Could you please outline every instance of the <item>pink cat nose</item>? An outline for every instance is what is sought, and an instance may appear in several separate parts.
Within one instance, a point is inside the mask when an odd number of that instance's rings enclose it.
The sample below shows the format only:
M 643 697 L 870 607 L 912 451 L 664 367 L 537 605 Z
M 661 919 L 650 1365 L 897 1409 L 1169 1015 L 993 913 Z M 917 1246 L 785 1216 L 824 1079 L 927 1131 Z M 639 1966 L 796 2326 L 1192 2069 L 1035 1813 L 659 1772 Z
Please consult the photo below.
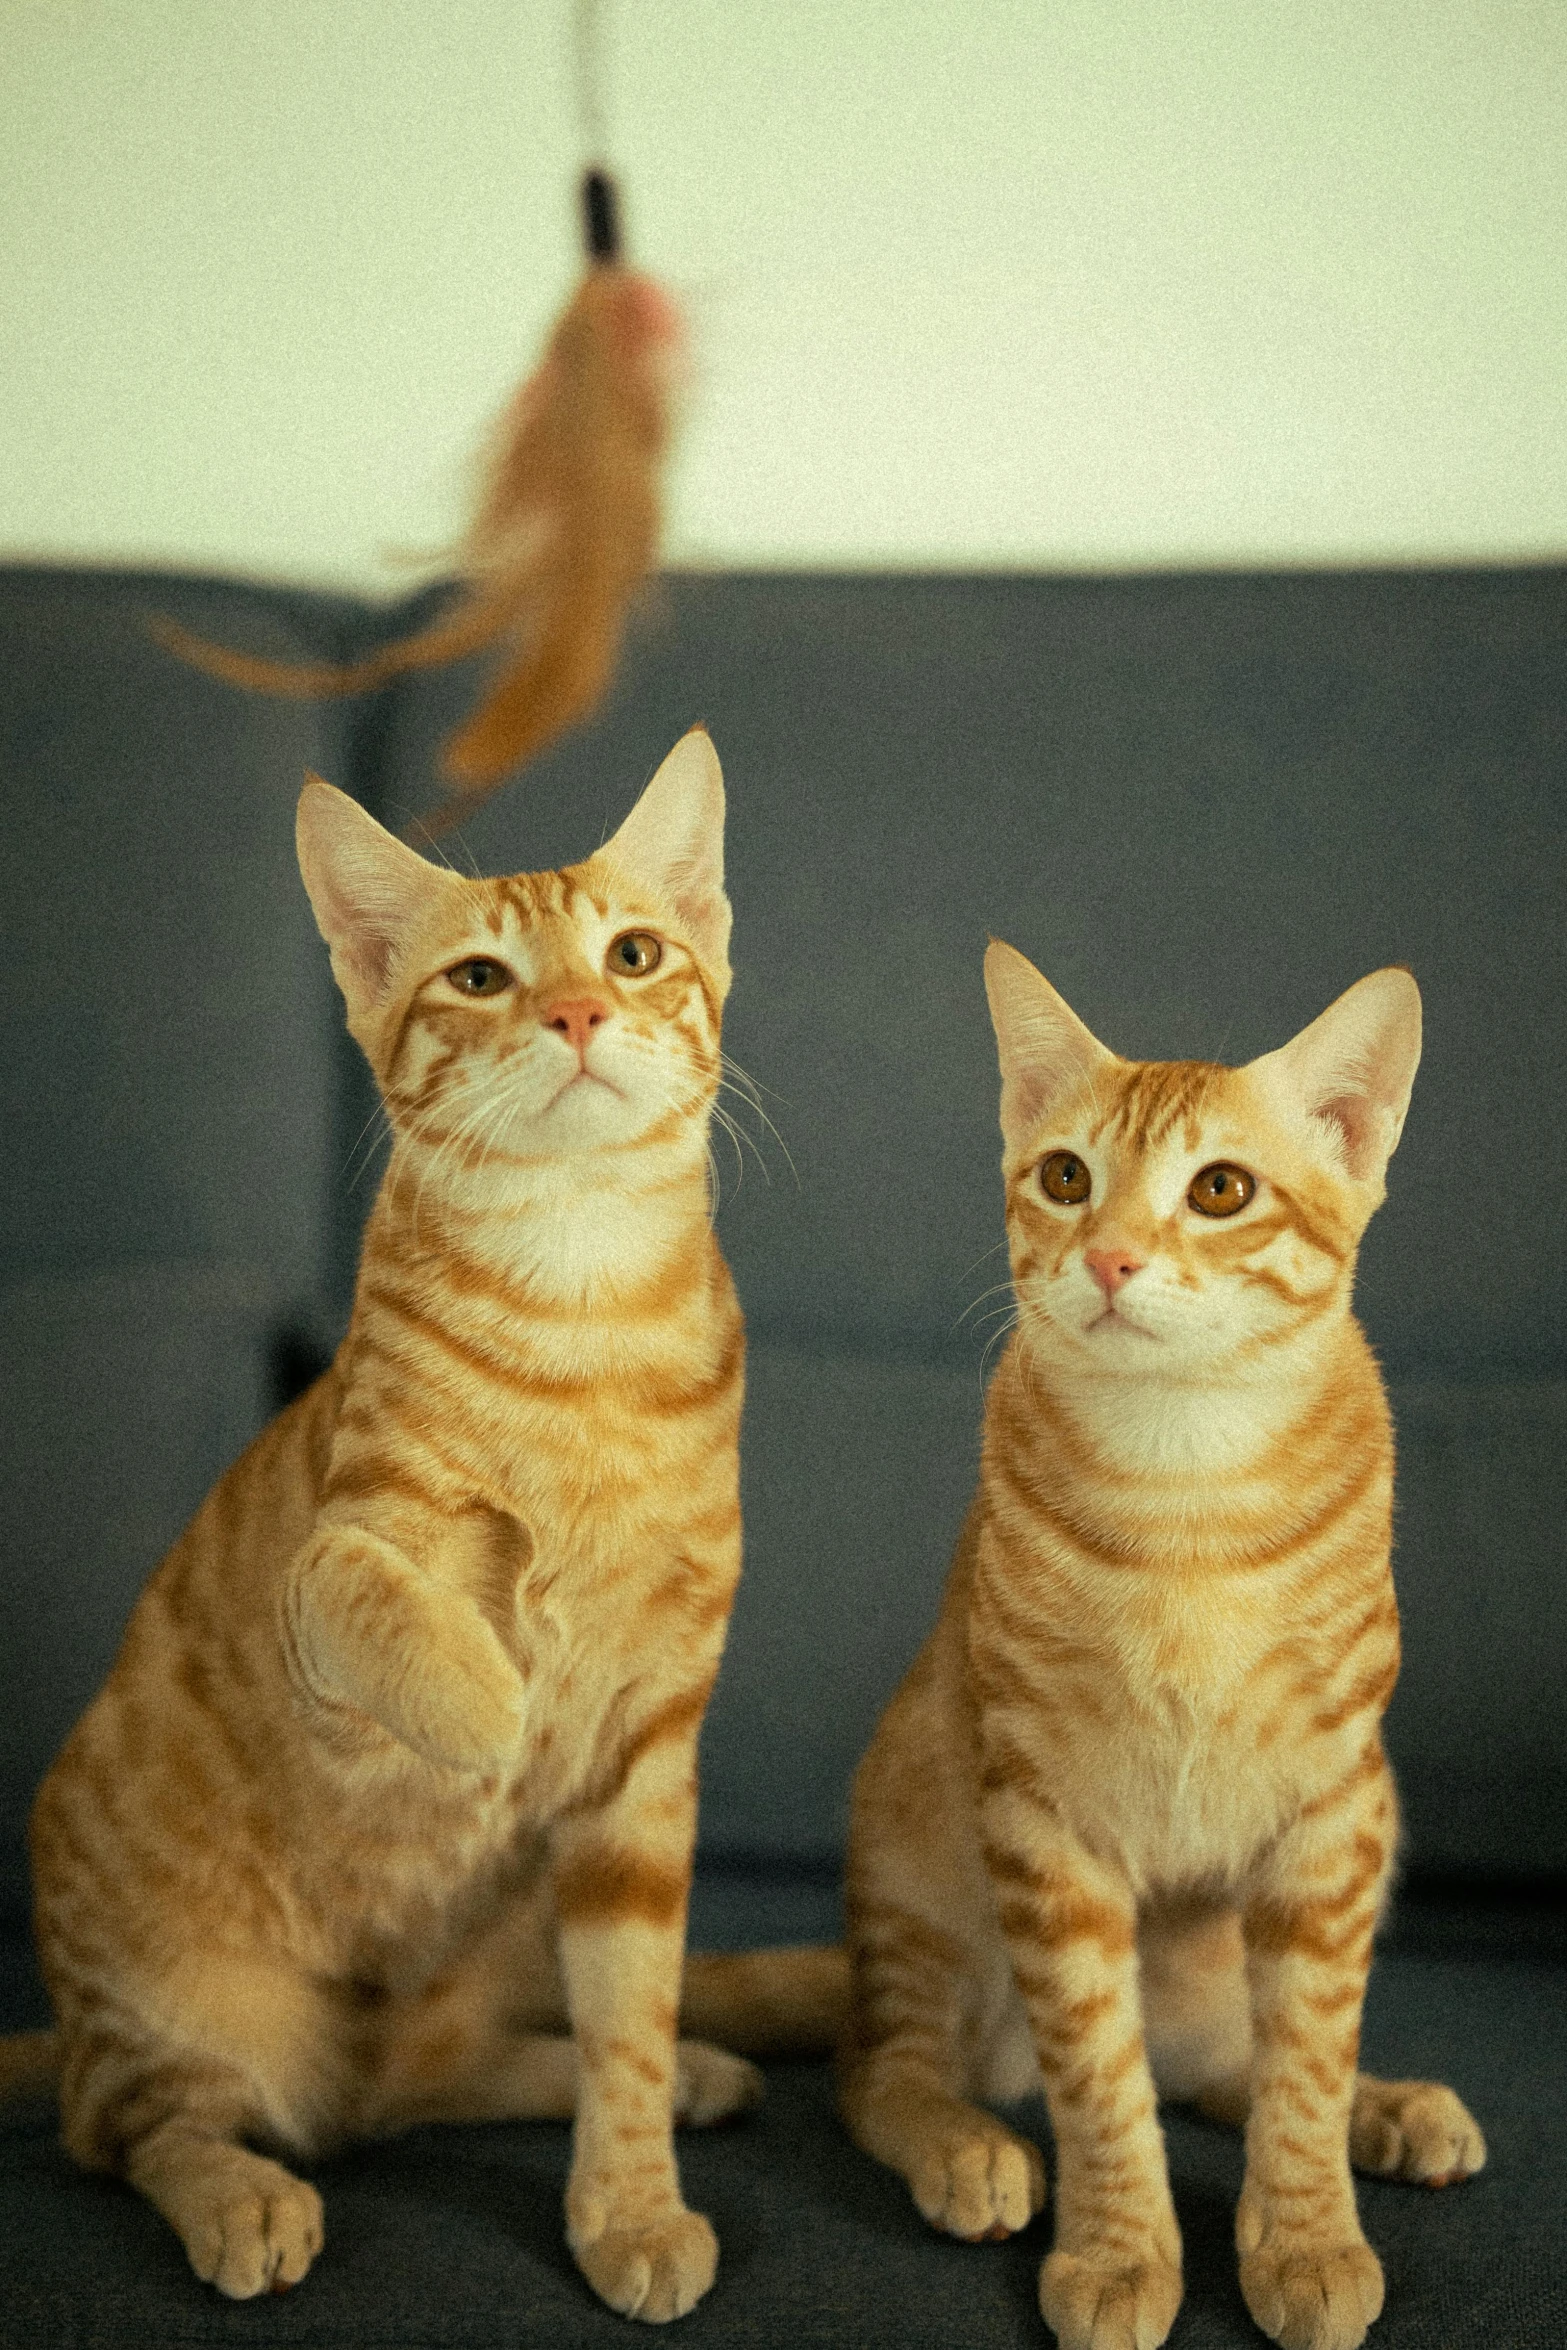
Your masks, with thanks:
M 1119 1247 L 1085 1251 L 1085 1261 L 1108 1301 L 1112 1299 L 1119 1288 L 1133 1275 L 1141 1270 L 1145 1261 Z
M 607 1000 L 600 996 L 558 1000 L 549 1006 L 542 1015 L 543 1026 L 563 1037 L 582 1059 L 594 1031 L 608 1017 L 611 1008 Z

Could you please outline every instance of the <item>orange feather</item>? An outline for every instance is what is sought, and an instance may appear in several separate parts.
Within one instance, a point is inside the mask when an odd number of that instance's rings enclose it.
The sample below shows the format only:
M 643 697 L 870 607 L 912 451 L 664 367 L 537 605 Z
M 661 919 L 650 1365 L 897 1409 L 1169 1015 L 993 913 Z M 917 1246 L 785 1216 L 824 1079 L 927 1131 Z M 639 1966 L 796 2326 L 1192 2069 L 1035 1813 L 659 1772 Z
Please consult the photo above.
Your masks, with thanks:
M 634 597 L 656 562 L 661 521 L 660 474 L 670 437 L 674 364 L 683 338 L 678 313 L 653 281 L 611 262 L 590 268 L 555 327 L 538 368 L 517 392 L 497 429 L 484 492 L 456 558 L 462 588 L 454 605 L 429 626 L 353 664 L 288 664 L 233 652 L 161 618 L 154 627 L 161 642 L 207 672 L 247 688 L 309 697 L 365 692 L 408 670 L 443 664 L 497 646 L 502 656 L 482 705 L 443 746 L 442 773 L 460 789 L 464 813 L 516 767 L 589 713 L 609 685 Z

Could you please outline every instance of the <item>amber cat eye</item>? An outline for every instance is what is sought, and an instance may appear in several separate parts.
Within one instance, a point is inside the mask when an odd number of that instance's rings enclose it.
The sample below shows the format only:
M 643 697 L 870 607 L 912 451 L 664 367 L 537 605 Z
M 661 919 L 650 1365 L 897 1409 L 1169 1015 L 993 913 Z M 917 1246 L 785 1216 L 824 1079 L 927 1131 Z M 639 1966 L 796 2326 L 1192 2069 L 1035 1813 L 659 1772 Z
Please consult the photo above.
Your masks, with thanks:
M 1039 1170 L 1040 1183 L 1047 1196 L 1060 1204 L 1075 1205 L 1083 1203 L 1090 1196 L 1092 1181 L 1088 1168 L 1076 1154 L 1068 1151 L 1053 1151 L 1042 1160 Z
M 467 959 L 450 969 L 446 975 L 453 986 L 462 994 L 472 997 L 497 995 L 513 985 L 512 974 L 504 965 L 490 958 L 475 957 Z
M 612 976 L 643 976 L 657 968 L 662 959 L 663 948 L 659 939 L 651 933 L 632 931 L 623 934 L 613 941 L 608 952 L 607 967 Z
M 1246 1205 L 1255 1193 L 1255 1178 L 1237 1165 L 1221 1162 L 1206 1167 L 1194 1178 L 1188 1193 L 1189 1205 L 1198 1212 L 1211 1217 L 1225 1217 L 1235 1213 Z

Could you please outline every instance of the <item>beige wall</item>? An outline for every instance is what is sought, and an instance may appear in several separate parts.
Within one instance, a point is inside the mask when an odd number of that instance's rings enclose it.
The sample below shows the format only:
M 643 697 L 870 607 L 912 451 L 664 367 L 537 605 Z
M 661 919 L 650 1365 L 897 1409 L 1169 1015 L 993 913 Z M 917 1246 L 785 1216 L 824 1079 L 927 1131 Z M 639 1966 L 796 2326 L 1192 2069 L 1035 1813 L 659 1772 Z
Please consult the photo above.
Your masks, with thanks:
M 1555 0 L 606 0 L 616 133 L 638 254 L 688 295 L 700 361 L 674 501 L 671 554 L 720 564 L 1068 565 L 1567 555 L 1567 5 Z M 466 454 L 571 282 L 576 143 L 563 0 L 0 0 L 0 552 L 196 563 L 320 581 L 396 586 L 389 550 L 439 546 L 459 517 Z

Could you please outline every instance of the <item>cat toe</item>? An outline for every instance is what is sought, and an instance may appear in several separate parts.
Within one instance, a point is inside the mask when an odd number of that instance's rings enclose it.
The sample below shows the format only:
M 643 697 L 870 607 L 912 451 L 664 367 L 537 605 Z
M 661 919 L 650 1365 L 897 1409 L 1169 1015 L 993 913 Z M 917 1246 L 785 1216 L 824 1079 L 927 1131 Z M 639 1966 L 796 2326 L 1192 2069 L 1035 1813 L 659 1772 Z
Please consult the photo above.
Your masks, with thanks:
M 1445 2084 L 1417 2082 L 1384 2082 L 1365 2079 L 1357 2083 L 1351 2126 L 1350 2151 L 1355 2167 L 1372 2174 L 1437 2187 L 1459 2183 L 1484 2167 L 1487 2152 L 1483 2135 L 1461 2100 Z
M 1180 2306 L 1183 2289 L 1181 2270 L 1156 2257 L 1123 2264 L 1058 2249 L 1046 2258 L 1039 2276 L 1040 2311 L 1056 2333 L 1059 2350 L 1156 2350 L 1166 2340 Z
M 686 2314 L 709 2289 L 717 2270 L 717 2240 L 709 2223 L 702 2215 L 682 2209 L 657 2222 L 638 2227 L 607 2227 L 590 2242 L 574 2240 L 571 2247 L 578 2266 L 601 2299 L 623 2316 L 660 2324 Z
M 673 2114 L 677 2122 L 690 2126 L 707 2126 L 752 2108 L 762 2100 L 765 2090 L 764 2076 L 755 2065 L 727 2051 L 699 2041 L 681 2041 L 678 2050 Z
M 1267 2246 L 1240 2259 L 1240 2279 L 1243 2295 L 1257 2324 L 1286 2350 L 1356 2350 L 1383 2306 L 1383 2277 L 1380 2263 L 1368 2244 L 1361 2240 L 1327 2247 Z
M 271 2164 L 257 2165 L 276 2174 L 236 2193 L 220 2196 L 189 2219 L 184 2241 L 194 2272 L 228 2298 L 242 2300 L 287 2289 L 302 2280 L 322 2246 L 324 2234 L 321 2200 L 315 2189 Z
M 930 2224 L 970 2242 L 1000 2240 L 1024 2228 L 1044 2203 L 1046 2191 L 1043 2163 L 1037 2149 L 993 2121 L 987 2128 L 974 2127 L 947 2137 L 929 2150 L 909 2180 L 917 2207 Z

